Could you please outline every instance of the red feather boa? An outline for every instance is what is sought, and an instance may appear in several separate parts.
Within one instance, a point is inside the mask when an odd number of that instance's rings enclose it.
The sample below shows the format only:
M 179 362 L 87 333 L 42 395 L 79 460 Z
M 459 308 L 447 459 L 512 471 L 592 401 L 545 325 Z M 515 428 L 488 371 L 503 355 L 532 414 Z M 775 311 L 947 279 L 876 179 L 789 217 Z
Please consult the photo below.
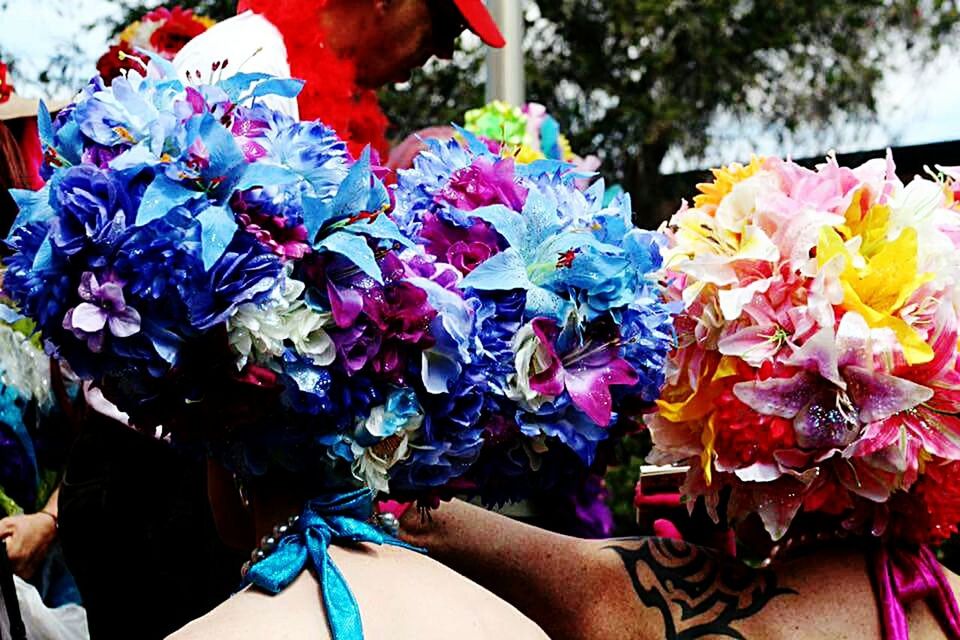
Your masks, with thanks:
M 356 156 L 368 143 L 385 159 L 389 151 L 386 135 L 388 121 L 381 109 L 375 91 L 360 88 L 356 82 L 356 71 L 352 61 L 342 59 L 326 48 L 323 34 L 319 28 L 320 20 L 319 15 L 327 0 L 241 0 L 237 11 L 252 10 L 266 17 L 280 32 L 283 36 L 293 77 L 304 80 L 306 84 L 298 100 L 302 120 L 318 119 L 334 129 L 347 141 L 351 151 Z

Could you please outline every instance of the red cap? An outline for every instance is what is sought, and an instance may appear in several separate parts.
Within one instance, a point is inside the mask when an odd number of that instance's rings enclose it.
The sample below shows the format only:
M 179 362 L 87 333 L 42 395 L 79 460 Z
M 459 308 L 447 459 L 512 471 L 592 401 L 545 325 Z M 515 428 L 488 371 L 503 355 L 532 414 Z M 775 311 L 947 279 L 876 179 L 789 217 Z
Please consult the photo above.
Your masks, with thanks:
M 507 44 L 499 28 L 487 9 L 483 0 L 453 0 L 466 21 L 470 30 L 478 36 L 486 44 L 495 48 L 501 48 Z

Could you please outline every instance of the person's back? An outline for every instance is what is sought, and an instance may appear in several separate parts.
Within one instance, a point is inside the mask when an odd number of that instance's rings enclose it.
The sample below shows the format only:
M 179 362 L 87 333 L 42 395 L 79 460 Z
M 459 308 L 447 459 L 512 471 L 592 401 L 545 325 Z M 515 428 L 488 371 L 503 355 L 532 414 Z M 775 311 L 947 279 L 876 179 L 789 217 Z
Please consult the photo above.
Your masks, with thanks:
M 501 599 L 425 555 L 397 547 L 364 545 L 356 549 L 330 547 L 331 559 L 343 574 L 359 604 L 365 637 L 371 640 L 387 639 L 396 640 L 473 640 L 490 639 L 533 640 L 547 637 L 537 626 Z M 242 591 L 209 613 L 171 636 L 169 640 L 197 640 L 220 638 L 239 640 L 259 640 L 264 638 L 298 640 L 330 638 L 321 597 L 320 586 L 312 572 L 304 572 L 287 589 L 274 596 L 252 588 Z

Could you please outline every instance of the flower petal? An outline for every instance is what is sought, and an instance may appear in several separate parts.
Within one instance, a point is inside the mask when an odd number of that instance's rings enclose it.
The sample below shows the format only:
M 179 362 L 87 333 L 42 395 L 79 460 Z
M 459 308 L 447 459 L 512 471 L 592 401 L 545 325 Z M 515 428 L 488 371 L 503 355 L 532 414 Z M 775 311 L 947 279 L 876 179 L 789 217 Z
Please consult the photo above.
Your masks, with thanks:
M 567 370 L 565 378 L 566 388 L 574 404 L 596 423 L 601 426 L 609 425 L 612 415 L 612 399 L 609 386 L 616 384 L 633 385 L 638 381 L 638 375 L 631 365 L 621 358 L 617 357 L 602 367 L 587 367 L 580 369 Z
M 104 310 L 97 306 L 84 301 L 72 310 L 70 321 L 73 327 L 89 333 L 96 332 L 103 329 L 107 322 L 107 314 Z
M 122 313 L 110 317 L 108 323 L 110 331 L 114 336 L 122 338 L 129 337 L 139 332 L 141 327 L 141 318 L 139 313 L 131 307 L 127 307 Z
M 859 409 L 860 420 L 865 423 L 878 421 L 915 407 L 933 397 L 933 390 L 905 379 L 857 367 L 845 367 L 844 376 L 848 382 L 850 395 Z
M 757 294 L 764 293 L 769 289 L 772 281 L 771 279 L 758 280 L 746 286 L 737 288 L 720 290 L 718 293 L 719 304 L 724 317 L 728 321 L 733 321 L 739 318 L 743 312 L 743 308 L 749 304 Z
M 812 336 L 784 362 L 787 364 L 818 371 L 822 377 L 841 388 L 845 390 L 846 384 L 840 376 L 838 368 L 838 352 L 832 327 L 825 327 Z
M 721 338 L 718 343 L 718 348 L 721 354 L 741 358 L 752 367 L 758 367 L 763 363 L 773 358 L 779 350 L 779 343 L 773 338 L 776 334 L 777 327 L 772 325 L 751 325 Z
M 553 321 L 547 318 L 536 318 L 532 321 L 531 326 L 541 346 L 541 355 L 545 361 L 549 363 L 547 367 L 540 372 L 530 376 L 530 388 L 540 393 L 549 396 L 559 396 L 564 391 L 564 370 L 559 357 L 556 352 L 555 341 L 559 333 L 559 329 Z
M 815 376 L 807 372 L 800 372 L 789 378 L 773 378 L 763 381 L 743 382 L 735 384 L 733 390 L 736 397 L 756 411 L 764 415 L 774 415 L 786 418 L 795 418 L 810 400 L 812 394 L 818 386 Z
M 359 315 L 363 307 L 363 297 L 359 292 L 351 288 L 340 288 L 328 281 L 327 290 L 331 305 L 331 309 L 335 323 L 341 328 L 348 328 L 353 324 Z

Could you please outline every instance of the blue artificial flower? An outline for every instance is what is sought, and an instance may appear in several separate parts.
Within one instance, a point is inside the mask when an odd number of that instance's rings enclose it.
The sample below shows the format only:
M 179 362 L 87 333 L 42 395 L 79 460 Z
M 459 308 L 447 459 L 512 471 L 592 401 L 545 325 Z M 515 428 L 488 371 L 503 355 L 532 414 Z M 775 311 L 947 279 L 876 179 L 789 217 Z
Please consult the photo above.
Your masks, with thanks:
M 620 316 L 620 328 L 622 340 L 621 355 L 633 368 L 638 376 L 638 382 L 627 392 L 638 395 L 645 402 L 652 402 L 657 399 L 665 382 L 667 358 L 674 342 L 673 317 L 678 310 L 661 302 L 656 296 L 652 296 L 626 309 Z
M 3 282 L 4 291 L 20 308 L 23 314 L 35 320 L 44 332 L 52 328 L 59 328 L 67 308 L 69 300 L 74 293 L 64 256 L 54 248 L 48 236 L 49 225 L 37 222 L 28 224 L 14 230 L 7 242 L 13 252 L 3 260 L 6 267 Z
M 196 289 L 188 294 L 188 303 L 190 308 L 191 324 L 198 330 L 207 330 L 225 321 L 239 305 L 248 302 L 259 302 L 268 295 L 283 268 L 279 258 L 249 234 L 237 233 L 217 262 L 213 265 L 198 284 Z
M 186 295 L 201 286 L 202 271 L 201 254 L 201 230 L 193 212 L 184 207 L 178 207 L 165 217 L 135 229 L 125 238 L 116 255 L 113 270 L 126 284 L 126 290 L 133 296 L 148 303 L 151 309 L 150 316 L 154 317 L 158 314 L 175 322 L 183 322 L 186 317 L 183 307 Z
M 607 429 L 598 425 L 584 413 L 576 408 L 567 396 L 561 396 L 555 402 L 545 405 L 536 413 L 520 411 L 517 415 L 517 421 L 523 434 L 535 438 L 541 436 L 556 438 L 571 450 L 588 466 L 592 464 L 599 444 L 608 437 Z
M 581 311 L 587 320 L 593 320 L 613 309 L 622 307 L 635 300 L 635 292 L 631 278 L 631 264 L 618 248 L 611 245 L 585 243 L 576 247 L 576 237 L 570 236 L 566 242 L 548 249 L 558 256 L 556 267 L 539 285 L 559 295 L 567 294 L 579 301 Z
M 634 272 L 643 276 L 643 280 L 640 284 L 649 288 L 653 286 L 649 275 L 659 270 L 663 264 L 662 252 L 666 244 L 666 239 L 662 234 L 638 229 L 632 229 L 622 236 L 622 247 L 632 266 Z
M 164 138 L 162 133 L 172 122 L 172 112 L 165 115 L 154 103 L 149 91 L 152 85 L 143 79 L 131 80 L 123 76 L 114 80 L 110 87 L 94 87 L 91 95 L 76 103 L 74 117 L 81 132 L 92 142 L 109 147 L 122 144 L 134 145 L 145 140 L 153 140 L 153 149 L 157 156 Z M 164 120 L 167 127 L 160 125 Z
M 312 416 L 321 415 L 329 416 L 325 424 L 317 425 L 329 431 L 353 427 L 356 416 L 366 415 L 371 407 L 378 402 L 381 395 L 380 389 L 365 377 L 358 377 L 351 383 L 344 374 L 328 367 L 317 366 L 310 358 L 297 353 L 292 349 L 286 349 L 282 357 L 281 371 L 284 381 L 284 403 L 298 413 Z
M 334 375 L 328 368 L 318 366 L 311 360 L 287 348 L 284 353 L 282 365 L 282 373 L 284 381 L 284 403 L 296 412 L 311 415 L 331 415 L 337 407 L 334 385 Z
M 269 149 L 268 161 L 282 165 L 304 178 L 311 188 L 311 196 L 324 200 L 331 198 L 336 194 L 348 171 L 348 154 L 346 144 L 338 137 L 334 131 L 319 121 L 292 123 L 278 132 Z
M 472 349 L 475 345 L 474 337 L 476 328 L 474 309 L 461 296 L 459 292 L 452 291 L 427 278 L 414 278 L 409 281 L 427 294 L 427 302 L 437 313 L 431 323 L 431 331 L 434 341 L 433 346 L 423 352 L 422 381 L 428 393 L 442 394 L 447 392 L 463 372 L 464 368 L 474 363 Z
M 126 188 L 114 174 L 86 165 L 80 165 L 66 170 L 59 179 L 52 184 L 51 197 L 58 214 L 52 226 L 51 240 L 62 253 L 68 256 L 76 253 L 89 245 L 97 245 L 99 250 L 114 245 L 122 236 L 129 221 L 136 216 L 136 206 L 128 196 Z
M 481 292 L 471 291 L 470 294 L 478 301 L 477 318 L 476 352 L 485 373 L 485 392 L 497 396 L 505 396 L 508 378 L 515 372 L 514 353 L 511 343 L 523 324 L 523 315 L 526 302 L 526 294 L 522 289 L 505 292 Z
M 295 120 L 284 113 L 272 110 L 262 104 L 257 104 L 251 107 L 238 106 L 234 109 L 231 130 L 248 161 L 254 162 L 262 158 L 269 157 L 279 160 L 282 156 L 278 156 L 275 150 L 276 142 L 281 132 L 286 130 L 295 124 Z
M 463 475 L 479 456 L 483 443 L 483 431 L 479 424 L 484 402 L 480 381 L 462 377 L 448 393 L 437 395 L 423 395 L 420 399 L 424 414 L 423 424 L 412 436 L 410 457 L 390 471 L 390 486 L 397 491 L 417 492 L 429 488 L 438 488 Z
M 412 388 L 407 387 L 391 390 L 387 396 L 386 403 L 379 407 L 375 407 L 365 419 L 358 419 L 356 428 L 353 433 L 352 441 L 361 448 L 371 447 L 393 436 L 400 434 L 405 431 L 414 431 L 422 422 L 422 411 L 415 392 Z

